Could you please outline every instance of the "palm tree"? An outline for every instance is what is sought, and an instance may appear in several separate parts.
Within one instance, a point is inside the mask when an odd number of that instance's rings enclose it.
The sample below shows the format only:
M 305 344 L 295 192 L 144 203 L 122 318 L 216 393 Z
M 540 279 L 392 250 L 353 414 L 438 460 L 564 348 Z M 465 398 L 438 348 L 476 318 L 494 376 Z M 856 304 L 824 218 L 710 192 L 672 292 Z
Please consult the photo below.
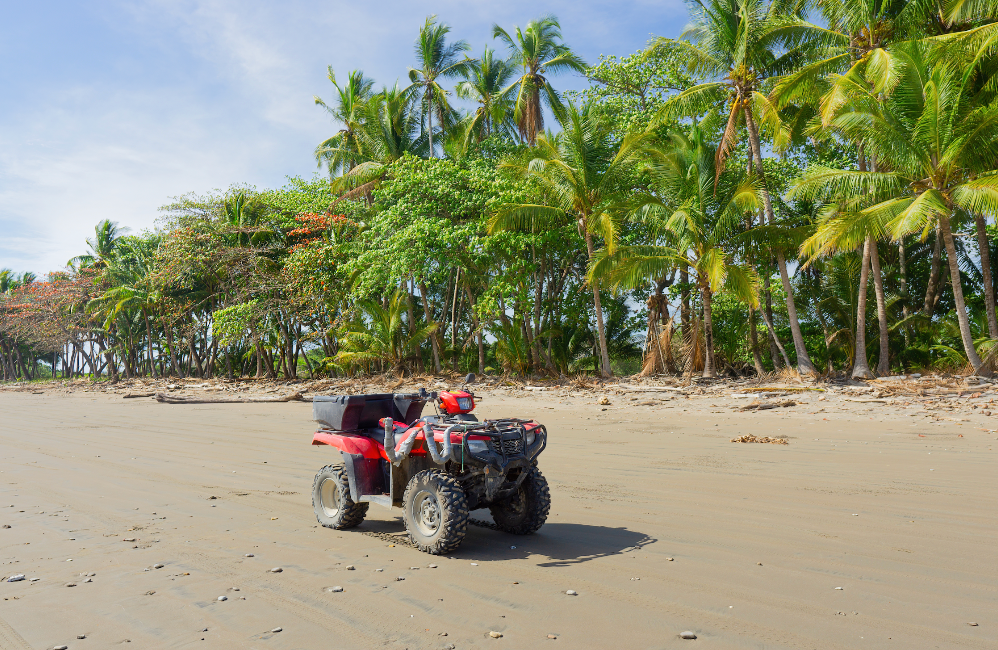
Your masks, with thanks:
M 366 78 L 362 71 L 357 70 L 349 72 L 347 82 L 342 88 L 337 82 L 332 66 L 328 66 L 328 78 L 336 90 L 335 105 L 331 106 L 317 96 L 314 97 L 315 104 L 323 107 L 336 122 L 342 123 L 343 127 L 337 134 L 322 142 L 315 150 L 316 161 L 320 166 L 325 160 L 330 176 L 350 171 L 354 166 L 361 151 L 361 143 L 359 134 L 363 127 L 364 113 L 365 106 L 372 96 L 373 80 Z
M 974 68 L 952 60 L 929 61 L 923 46 L 914 43 L 895 50 L 895 90 L 884 100 L 866 80 L 853 77 L 850 106 L 832 121 L 831 127 L 853 141 L 862 140 L 887 171 L 857 171 L 815 168 L 801 182 L 798 193 L 814 195 L 829 193 L 837 196 L 860 195 L 868 197 L 871 204 L 858 212 L 863 218 L 885 225 L 895 239 L 919 231 L 924 238 L 938 225 L 945 246 L 960 333 L 966 355 L 976 373 L 988 373 L 976 351 L 965 302 L 953 231 L 953 219 L 969 219 L 978 214 L 994 218 L 998 213 L 998 127 L 998 104 L 982 102 L 976 94 Z
M 91 252 L 73 258 L 66 264 L 75 269 L 94 267 L 106 267 L 108 263 L 114 256 L 121 237 L 128 232 L 128 228 L 122 228 L 115 222 L 106 219 L 99 221 L 95 228 L 95 237 L 85 239 Z
M 601 235 L 612 253 L 619 233 L 619 218 L 630 209 L 624 183 L 628 173 L 634 170 L 647 145 L 649 136 L 642 134 L 628 135 L 615 152 L 610 135 L 610 125 L 596 117 L 588 105 L 580 108 L 569 102 L 562 113 L 562 131 L 555 135 L 544 134 L 537 137 L 535 157 L 527 163 L 508 161 L 502 166 L 535 182 L 545 198 L 545 204 L 502 204 L 493 214 L 489 223 L 490 232 L 502 230 L 527 230 L 535 232 L 574 222 L 585 242 L 590 263 L 596 258 L 593 234 Z M 603 376 L 612 376 L 598 282 L 591 282 Z
M 342 192 L 345 199 L 369 194 L 385 175 L 388 165 L 407 154 L 422 156 L 426 153 L 427 140 L 420 135 L 420 117 L 415 108 L 417 86 L 400 87 L 397 82 L 393 88 L 386 87 L 366 102 L 361 131 L 357 134 L 360 145 L 359 163 L 348 172 L 332 181 L 331 188 L 334 192 Z
M 412 84 L 422 90 L 422 108 L 427 121 L 426 131 L 428 138 L 429 157 L 434 157 L 433 130 L 434 132 L 433 118 L 436 111 L 439 124 L 443 127 L 450 109 L 446 97 L 448 93 L 440 84 L 439 80 L 463 75 L 475 63 L 468 58 L 460 59 L 460 54 L 471 48 L 466 41 L 460 40 L 448 45 L 445 36 L 451 31 L 447 24 L 437 24 L 435 16 L 429 16 L 420 31 L 415 47 L 416 57 L 420 68 L 409 68 L 409 77 Z
M 362 315 L 344 327 L 340 333 L 342 348 L 335 358 L 336 363 L 353 366 L 365 365 L 374 362 L 385 362 L 392 370 L 400 371 L 407 361 L 419 356 L 420 347 L 439 326 L 434 322 L 419 328 L 405 319 L 409 297 L 397 289 L 389 300 L 386 307 L 375 301 L 363 301 L 358 304 Z
M 482 55 L 478 58 L 473 66 L 469 66 L 465 71 L 466 79 L 457 84 L 454 92 L 463 99 L 476 102 L 478 106 L 468 121 L 464 144 L 474 138 L 479 142 L 495 134 L 513 135 L 516 131 L 516 124 L 513 119 L 514 105 L 512 98 L 512 89 L 507 87 L 516 72 L 515 67 L 508 61 L 496 57 L 494 50 L 486 47 Z
M 727 157 L 736 145 L 740 123 L 744 122 L 749 139 L 756 174 L 760 181 L 765 215 L 770 226 L 775 226 L 775 216 L 763 166 L 759 123 L 775 132 L 774 143 L 778 148 L 786 144 L 788 134 L 762 87 L 768 80 L 795 70 L 813 46 L 827 39 L 826 32 L 796 16 L 782 13 L 783 3 L 767 3 L 762 0 L 710 0 L 692 7 L 693 21 L 678 41 L 660 39 L 655 46 L 685 58 L 692 73 L 716 80 L 696 85 L 665 103 L 658 121 L 674 116 L 702 115 L 712 108 L 727 105 L 728 120 L 716 152 L 716 173 L 722 173 Z M 775 254 L 787 300 L 787 309 L 797 357 L 798 370 L 803 374 L 813 374 L 815 370 L 808 354 L 799 322 L 784 253 L 777 247 Z
M 589 272 L 590 281 L 600 278 L 616 289 L 633 289 L 646 285 L 652 279 L 669 276 L 680 264 L 688 264 L 694 271 L 703 306 L 703 325 L 706 350 L 703 377 L 716 377 L 712 298 L 724 285 L 739 299 L 754 307 L 758 306 L 758 277 L 752 269 L 736 260 L 739 226 L 746 210 L 757 209 L 761 203 L 760 192 L 751 179 L 740 172 L 730 171 L 717 178 L 714 152 L 705 139 L 703 131 L 698 123 L 692 127 L 688 137 L 676 132 L 663 152 L 665 163 L 651 172 L 656 195 L 664 198 L 647 200 L 643 207 L 644 218 L 668 235 L 672 242 L 670 246 L 650 245 L 620 246 L 614 253 L 602 256 Z
M 512 64 L 521 66 L 523 73 L 507 90 L 517 89 L 514 114 L 521 138 L 531 146 L 535 146 L 538 135 L 544 130 L 543 106 L 547 105 L 558 117 L 562 109 L 562 103 L 559 95 L 545 75 L 569 70 L 584 74 L 586 70 L 586 63 L 568 47 L 561 42 L 562 38 L 559 21 L 552 15 L 547 15 L 537 20 L 530 21 L 524 31 L 516 26 L 514 38 L 497 24 L 493 24 L 493 37 L 501 39 L 509 47 Z

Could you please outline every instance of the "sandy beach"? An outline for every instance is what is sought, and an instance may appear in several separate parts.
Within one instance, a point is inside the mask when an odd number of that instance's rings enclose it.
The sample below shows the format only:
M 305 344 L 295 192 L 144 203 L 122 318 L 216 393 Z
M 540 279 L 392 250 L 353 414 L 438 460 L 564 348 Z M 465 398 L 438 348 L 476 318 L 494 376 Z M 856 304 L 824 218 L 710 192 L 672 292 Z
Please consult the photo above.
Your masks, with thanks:
M 315 471 L 339 458 L 335 449 L 313 446 L 310 403 L 176 405 L 112 394 L 45 390 L 42 394 L 0 392 L 0 649 L 56 648 L 384 648 L 413 650 L 447 648 L 788 648 L 998 648 L 998 516 L 995 437 L 998 420 L 970 407 L 995 398 L 989 391 L 951 398 L 953 406 L 931 411 L 917 401 L 850 401 L 846 393 L 803 393 L 792 407 L 742 411 L 751 399 L 728 394 L 608 393 L 602 406 L 597 392 L 485 390 L 478 416 L 534 416 L 548 426 L 551 442 L 538 463 L 552 485 L 553 509 L 547 524 L 535 536 L 517 537 L 473 525 L 463 546 L 449 558 L 426 555 L 406 545 L 400 511 L 373 506 L 360 529 L 340 532 L 317 527 L 309 496 Z M 786 436 L 787 445 L 731 443 L 739 435 Z

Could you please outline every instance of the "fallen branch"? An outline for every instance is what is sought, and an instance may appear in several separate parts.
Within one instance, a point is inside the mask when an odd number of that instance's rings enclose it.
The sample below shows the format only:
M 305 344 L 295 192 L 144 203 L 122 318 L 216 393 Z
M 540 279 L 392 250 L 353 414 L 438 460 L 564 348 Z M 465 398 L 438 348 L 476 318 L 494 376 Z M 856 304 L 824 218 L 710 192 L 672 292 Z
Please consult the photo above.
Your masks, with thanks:
M 154 392 L 150 392 L 132 393 L 130 392 L 123 395 L 123 399 L 152 397 L 157 394 Z
M 617 388 L 633 392 L 685 392 L 686 389 L 681 387 L 660 387 L 619 384 Z
M 863 403 L 887 403 L 891 400 L 883 398 L 859 398 L 845 397 L 844 401 L 858 402 Z
M 780 402 L 759 402 L 757 401 L 737 409 L 741 411 L 756 410 L 766 410 L 775 408 L 796 406 L 797 402 L 793 400 L 787 400 Z
M 280 396 L 255 396 L 251 395 L 236 397 L 196 397 L 174 396 L 159 392 L 155 393 L 156 400 L 161 403 L 178 404 L 230 403 L 275 402 L 289 402 L 303 399 L 300 391 L 296 391 L 286 395 Z

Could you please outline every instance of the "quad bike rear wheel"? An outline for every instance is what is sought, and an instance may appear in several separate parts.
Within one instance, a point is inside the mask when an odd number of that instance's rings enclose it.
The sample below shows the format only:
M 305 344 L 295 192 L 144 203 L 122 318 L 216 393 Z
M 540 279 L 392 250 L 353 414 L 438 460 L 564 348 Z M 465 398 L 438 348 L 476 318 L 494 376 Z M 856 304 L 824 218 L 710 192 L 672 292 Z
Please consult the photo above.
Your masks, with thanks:
M 546 479 L 535 465 L 527 471 L 527 475 L 513 494 L 505 499 L 490 506 L 490 510 L 497 527 L 504 532 L 522 535 L 534 533 L 544 524 L 549 513 L 551 502 L 550 492 Z
M 457 480 L 438 469 L 430 469 L 419 472 L 409 481 L 403 497 L 404 522 L 412 543 L 422 551 L 436 555 L 448 553 L 457 548 L 466 536 L 469 511 L 466 495 Z
M 343 465 L 331 465 L 323 468 L 318 472 L 314 480 L 312 497 L 314 510 L 318 521 L 324 527 L 342 530 L 358 526 L 366 516 L 370 503 L 356 503 L 351 499 L 348 478 Z

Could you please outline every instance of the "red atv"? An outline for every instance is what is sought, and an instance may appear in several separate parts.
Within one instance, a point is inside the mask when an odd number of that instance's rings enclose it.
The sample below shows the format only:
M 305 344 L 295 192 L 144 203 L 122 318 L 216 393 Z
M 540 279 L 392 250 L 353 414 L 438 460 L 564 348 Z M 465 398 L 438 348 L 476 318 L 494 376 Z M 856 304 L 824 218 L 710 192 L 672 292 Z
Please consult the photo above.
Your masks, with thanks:
M 432 554 L 445 554 L 459 547 L 465 536 L 470 511 L 488 506 L 498 529 L 515 534 L 532 534 L 544 524 L 550 509 L 550 492 L 546 481 L 537 466 L 537 458 L 547 445 L 546 427 L 533 420 L 505 419 L 480 421 L 471 413 L 477 397 L 467 389 L 431 393 L 422 388 L 418 393 L 314 397 L 313 416 L 320 426 L 311 443 L 331 445 L 342 451 L 343 463 L 323 467 L 314 479 L 312 498 L 317 521 L 325 527 L 341 530 L 359 526 L 372 502 L 388 507 L 402 506 L 406 529 L 415 547 Z M 433 402 L 437 414 L 423 417 L 422 412 L 426 401 Z M 474 381 L 473 373 L 466 378 L 465 385 Z

